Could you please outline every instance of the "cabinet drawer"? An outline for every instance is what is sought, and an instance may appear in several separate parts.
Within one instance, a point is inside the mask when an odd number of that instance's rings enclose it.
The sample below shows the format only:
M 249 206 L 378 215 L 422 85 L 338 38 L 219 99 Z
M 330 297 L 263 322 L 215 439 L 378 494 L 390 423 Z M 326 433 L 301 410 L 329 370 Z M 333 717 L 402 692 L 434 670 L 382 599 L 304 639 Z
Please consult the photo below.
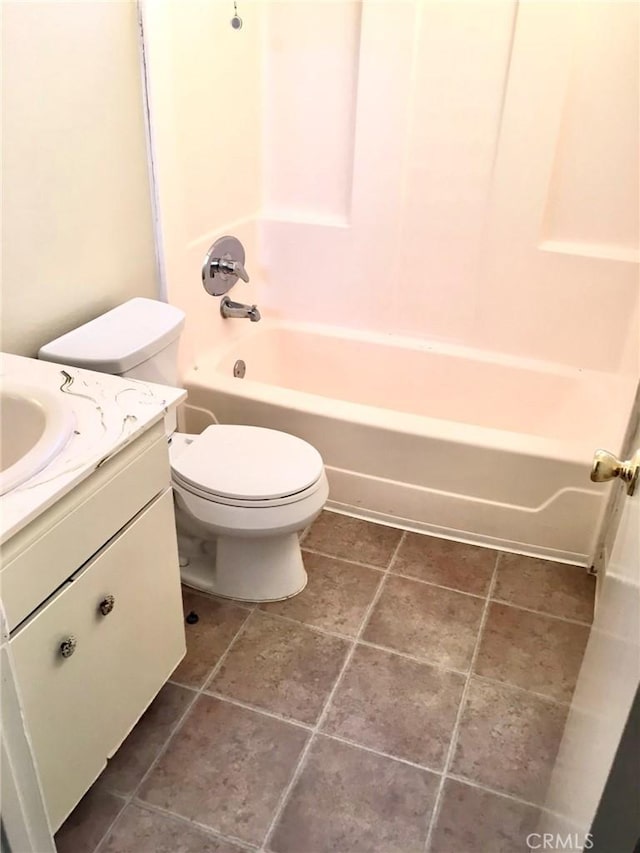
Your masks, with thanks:
M 163 426 L 161 422 L 100 467 L 86 480 L 3 546 L 1 579 L 3 603 L 8 624 L 11 631 L 32 612 L 137 513 L 157 495 L 171 485 L 168 450 Z
M 126 526 L 39 611 L 20 628 L 10 640 L 25 717 L 41 779 L 45 802 L 53 830 L 57 829 L 107 763 L 106 759 L 116 750 L 184 654 L 185 647 L 175 529 L 171 489 L 166 491 Z M 61 644 L 73 638 L 75 648 L 68 658 L 61 654 Z M 113 595 L 113 609 L 104 616 L 99 605 Z

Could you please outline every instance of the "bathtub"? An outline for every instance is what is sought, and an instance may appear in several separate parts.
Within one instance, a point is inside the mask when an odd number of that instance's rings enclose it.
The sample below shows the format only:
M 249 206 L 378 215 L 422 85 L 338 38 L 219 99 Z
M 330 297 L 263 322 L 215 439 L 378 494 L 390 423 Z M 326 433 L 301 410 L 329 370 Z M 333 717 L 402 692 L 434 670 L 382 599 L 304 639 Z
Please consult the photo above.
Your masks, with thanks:
M 590 459 L 596 446 L 619 452 L 633 401 L 633 382 L 622 377 L 400 337 L 360 333 L 308 324 L 264 322 L 238 327 L 238 339 L 205 353 L 184 377 L 188 395 L 182 427 L 196 433 L 213 423 L 242 423 L 274 428 L 298 435 L 318 447 L 325 461 L 330 485 L 329 507 L 352 515 L 444 537 L 584 565 L 590 565 L 609 487 L 589 482 Z M 244 378 L 234 377 L 234 366 L 240 359 L 247 365 Z

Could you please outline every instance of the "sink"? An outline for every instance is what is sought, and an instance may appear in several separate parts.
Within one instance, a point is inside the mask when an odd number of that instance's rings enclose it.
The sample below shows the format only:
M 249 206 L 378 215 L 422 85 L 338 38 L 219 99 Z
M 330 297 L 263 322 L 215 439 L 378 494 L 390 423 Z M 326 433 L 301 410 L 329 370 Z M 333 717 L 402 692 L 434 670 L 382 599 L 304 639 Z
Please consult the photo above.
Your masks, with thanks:
M 0 393 L 0 496 L 24 482 L 45 468 L 66 444 L 74 427 L 74 416 L 60 396 L 39 388 L 3 383 Z

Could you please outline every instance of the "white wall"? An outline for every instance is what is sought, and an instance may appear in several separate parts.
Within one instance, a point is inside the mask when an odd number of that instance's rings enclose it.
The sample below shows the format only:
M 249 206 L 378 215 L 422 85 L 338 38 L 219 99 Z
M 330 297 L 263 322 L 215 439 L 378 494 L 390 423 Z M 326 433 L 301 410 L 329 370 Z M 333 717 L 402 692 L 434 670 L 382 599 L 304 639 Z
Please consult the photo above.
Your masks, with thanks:
M 136 6 L 134 0 L 107 2 L 83 0 L 76 2 L 4 2 L 2 44 L 2 176 L 3 180 L 2 271 L 2 349 L 33 356 L 41 344 L 135 295 L 155 296 L 157 283 L 141 85 Z

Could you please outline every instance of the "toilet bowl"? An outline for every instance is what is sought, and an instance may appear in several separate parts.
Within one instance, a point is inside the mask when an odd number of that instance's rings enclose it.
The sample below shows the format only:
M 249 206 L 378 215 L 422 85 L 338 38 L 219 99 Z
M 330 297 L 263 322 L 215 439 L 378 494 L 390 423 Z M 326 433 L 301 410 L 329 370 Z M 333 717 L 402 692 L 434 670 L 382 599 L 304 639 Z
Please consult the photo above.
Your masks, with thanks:
M 307 578 L 302 562 L 298 534 L 318 515 L 328 498 L 328 485 L 321 456 L 309 443 L 287 433 L 250 426 L 213 425 L 199 435 L 175 433 L 175 414 L 164 419 L 169 437 L 182 581 L 195 588 L 224 597 L 252 601 L 269 601 L 289 598 L 304 589 Z M 136 297 L 40 348 L 39 358 L 141 380 L 174 385 L 178 382 L 177 347 L 185 316 L 179 308 L 154 300 Z
M 291 597 L 304 589 L 307 579 L 301 556 L 298 534 L 319 514 L 328 497 L 328 485 L 321 456 L 315 448 L 299 438 L 275 430 L 236 425 L 209 426 L 201 435 L 173 434 L 170 453 L 183 582 L 195 588 L 233 599 L 253 601 L 274 601 Z

